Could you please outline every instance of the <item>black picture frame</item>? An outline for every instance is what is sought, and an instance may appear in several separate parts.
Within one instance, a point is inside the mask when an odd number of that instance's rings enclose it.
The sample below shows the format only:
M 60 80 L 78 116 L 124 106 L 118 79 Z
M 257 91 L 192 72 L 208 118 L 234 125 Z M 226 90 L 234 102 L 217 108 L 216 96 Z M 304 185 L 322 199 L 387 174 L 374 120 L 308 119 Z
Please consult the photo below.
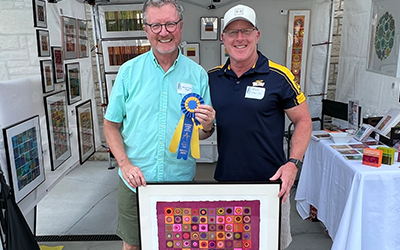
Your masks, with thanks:
M 50 155 L 51 169 L 53 171 L 60 167 L 65 161 L 71 157 L 71 147 L 69 133 L 68 113 L 67 106 L 67 100 L 65 91 L 63 90 L 50 95 L 45 96 L 44 99 L 49 140 Z
M 78 133 L 79 155 L 79 159 L 81 165 L 91 157 L 95 152 L 95 146 L 94 125 L 93 120 L 92 103 L 90 99 L 76 106 L 76 114 Z
M 63 52 L 62 47 L 57 47 L 53 46 L 51 47 L 52 51 L 52 56 L 54 75 L 54 82 L 57 83 L 61 83 L 65 81 L 65 72 L 64 63 Z
M 46 2 L 43 0 L 32 0 L 33 10 L 34 23 L 34 27 L 47 28 L 47 15 Z
M 41 77 L 42 83 L 43 93 L 47 93 L 55 90 L 54 81 L 54 70 L 52 60 L 42 60 L 41 62 L 40 60 Z
M 38 55 L 40 57 L 50 57 L 50 40 L 49 31 L 47 30 L 37 29 L 39 30 L 36 30 L 37 41 Z
M 73 63 L 65 64 L 66 80 L 66 84 L 68 100 L 68 104 L 70 105 L 79 101 L 82 99 L 81 87 L 80 66 L 78 62 Z

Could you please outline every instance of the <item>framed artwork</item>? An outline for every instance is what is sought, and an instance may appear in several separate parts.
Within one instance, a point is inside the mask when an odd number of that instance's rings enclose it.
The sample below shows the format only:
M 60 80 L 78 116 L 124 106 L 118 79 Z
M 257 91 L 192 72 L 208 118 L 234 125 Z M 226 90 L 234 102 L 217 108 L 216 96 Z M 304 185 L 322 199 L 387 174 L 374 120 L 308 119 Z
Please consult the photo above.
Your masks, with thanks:
M 79 63 L 70 63 L 65 65 L 66 70 L 66 81 L 68 100 L 68 104 L 70 105 L 81 100 L 82 99 L 81 94 L 81 87 L 80 70 Z
M 306 65 L 307 63 L 308 41 L 309 34 L 310 16 L 310 10 L 289 10 L 288 31 L 288 44 L 286 56 L 286 67 L 290 69 L 294 76 L 297 83 L 300 84 L 303 91 L 305 90 Z
M 55 83 L 60 83 L 65 81 L 64 63 L 63 56 L 63 52 L 61 47 L 51 47 L 52 49 L 52 57 L 54 73 L 54 77 Z
M 395 77 L 400 77 L 400 59 L 399 55 L 400 45 L 400 7 L 397 0 L 373 0 L 372 2 L 370 34 L 369 49 L 367 66 L 367 70 L 373 72 Z
M 220 18 L 220 29 L 219 27 L 220 32 L 220 36 L 219 37 L 220 41 L 222 41 L 222 37 L 224 22 L 224 18 L 222 18 L 224 17 Z
M 108 38 L 133 37 L 137 38 L 141 37 L 146 38 L 146 33 L 143 29 L 142 4 L 121 4 L 119 5 L 99 5 L 98 8 L 99 12 L 100 28 L 102 38 Z
M 43 156 L 39 120 L 39 116 L 34 116 L 18 123 L 3 129 L 3 133 L 5 145 L 7 162 L 9 174 L 10 183 L 14 193 L 16 203 L 20 201 L 30 193 L 38 186 L 45 181 L 45 177 Z
M 78 44 L 77 42 L 78 48 L 78 52 L 79 58 L 85 58 L 89 56 L 89 41 L 88 36 L 87 21 L 85 20 L 77 20 L 78 26 L 77 24 L 78 30 L 77 29 L 78 39 Z
M 64 59 L 76 59 L 77 57 L 78 52 L 77 37 L 77 23 L 75 18 L 72 18 L 64 16 L 60 18 L 62 18 L 63 47 L 64 49 Z
M 67 110 L 67 101 L 65 91 L 61 91 L 44 97 L 45 101 L 47 124 L 49 136 L 50 151 L 51 161 L 51 170 L 54 171 L 64 162 L 71 156 L 71 151 L 69 135 L 68 115 Z
M 200 20 L 200 39 L 203 40 L 218 40 L 217 35 L 218 37 L 218 17 L 201 17 Z
M 222 42 L 220 45 L 220 64 L 223 65 L 224 65 L 229 57 L 229 55 L 226 49 L 224 44 Z
M 95 148 L 93 120 L 91 100 L 89 100 L 77 106 L 76 107 L 77 125 L 78 129 L 78 133 L 79 153 L 80 164 L 83 164 L 89 157 L 95 153 Z
M 280 201 L 278 197 L 280 182 L 256 183 L 207 183 L 191 182 L 189 183 L 150 183 L 144 188 L 139 186 L 137 190 L 141 245 L 143 249 L 156 250 L 179 249 L 263 249 L 279 250 L 280 220 Z
M 45 30 L 37 29 L 39 30 L 36 30 L 37 39 L 38 51 L 38 56 L 41 57 L 49 57 L 50 55 L 50 42 L 49 31 Z
M 102 44 L 104 64 L 105 72 L 117 72 L 122 64 L 127 61 L 133 58 L 150 50 L 151 48 L 150 42 L 146 39 L 139 39 L 137 40 L 129 40 L 107 41 L 103 41 Z
M 51 60 L 42 60 L 41 62 L 40 60 L 41 75 L 43 91 L 43 93 L 47 93 L 55 90 L 54 82 L 54 74 L 53 65 Z
M 198 43 L 187 43 L 183 48 L 183 54 L 191 59 L 197 63 L 200 64 L 200 44 Z
M 47 17 L 46 2 L 43 0 L 33 0 L 32 2 L 33 8 L 34 26 L 34 27 L 47 28 Z
M 107 100 L 109 101 L 110 99 L 111 91 L 115 81 L 117 75 L 116 73 L 112 73 L 110 74 L 105 74 L 106 89 L 107 93 Z

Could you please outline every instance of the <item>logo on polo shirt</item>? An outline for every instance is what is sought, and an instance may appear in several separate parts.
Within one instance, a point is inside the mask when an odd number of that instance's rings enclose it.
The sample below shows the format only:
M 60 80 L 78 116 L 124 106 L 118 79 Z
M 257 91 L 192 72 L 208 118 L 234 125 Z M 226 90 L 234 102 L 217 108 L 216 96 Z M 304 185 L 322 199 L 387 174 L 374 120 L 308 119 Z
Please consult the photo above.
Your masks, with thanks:
M 266 83 L 262 80 L 257 80 L 253 82 L 252 81 L 252 86 L 255 87 L 263 87 L 265 84 Z

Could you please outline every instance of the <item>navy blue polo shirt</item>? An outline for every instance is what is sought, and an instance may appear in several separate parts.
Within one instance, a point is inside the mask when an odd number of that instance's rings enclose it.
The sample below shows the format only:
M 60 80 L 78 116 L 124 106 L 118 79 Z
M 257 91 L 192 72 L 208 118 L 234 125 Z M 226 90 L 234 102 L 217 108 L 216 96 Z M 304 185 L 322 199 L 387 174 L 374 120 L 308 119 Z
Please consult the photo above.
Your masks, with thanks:
M 208 72 L 211 98 L 216 114 L 218 151 L 219 155 L 214 178 L 219 181 L 228 180 L 267 180 L 274 175 L 278 168 L 286 162 L 283 146 L 285 115 L 284 110 L 294 107 L 305 101 L 305 97 L 301 90 L 300 85 L 295 82 L 293 74 L 285 67 L 268 60 L 262 53 L 258 52 L 259 57 L 255 65 L 239 78 L 231 69 L 229 58 L 226 64 L 212 69 Z

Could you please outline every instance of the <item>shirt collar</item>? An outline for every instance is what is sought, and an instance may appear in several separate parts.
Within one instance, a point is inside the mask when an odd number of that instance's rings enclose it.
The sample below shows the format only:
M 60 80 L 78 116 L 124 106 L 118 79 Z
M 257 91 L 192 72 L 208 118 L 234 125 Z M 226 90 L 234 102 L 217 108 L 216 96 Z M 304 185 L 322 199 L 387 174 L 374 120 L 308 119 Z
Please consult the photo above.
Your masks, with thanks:
M 268 58 L 263 55 L 260 51 L 257 51 L 258 55 L 258 58 L 255 64 L 246 72 L 243 75 L 251 74 L 256 73 L 269 73 L 269 63 Z M 219 75 L 227 74 L 230 75 L 235 75 L 231 68 L 230 62 L 230 58 L 228 58 L 228 59 L 220 72 Z

